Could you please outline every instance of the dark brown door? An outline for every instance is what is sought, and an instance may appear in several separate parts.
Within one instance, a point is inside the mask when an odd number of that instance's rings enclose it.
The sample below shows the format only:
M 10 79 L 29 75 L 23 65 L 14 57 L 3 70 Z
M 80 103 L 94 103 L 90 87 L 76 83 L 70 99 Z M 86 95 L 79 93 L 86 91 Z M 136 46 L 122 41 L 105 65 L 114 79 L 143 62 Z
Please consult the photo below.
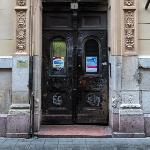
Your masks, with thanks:
M 95 12 L 91 10 L 87 12 L 81 10 L 79 11 L 70 11 L 69 5 L 65 4 L 63 10 L 60 9 L 60 5 L 48 6 L 46 4 L 43 14 L 43 60 L 42 93 L 42 124 L 71 124 L 75 123 L 84 124 L 107 124 L 108 118 L 108 73 L 107 50 L 106 12 Z M 56 9 L 61 11 L 55 12 Z

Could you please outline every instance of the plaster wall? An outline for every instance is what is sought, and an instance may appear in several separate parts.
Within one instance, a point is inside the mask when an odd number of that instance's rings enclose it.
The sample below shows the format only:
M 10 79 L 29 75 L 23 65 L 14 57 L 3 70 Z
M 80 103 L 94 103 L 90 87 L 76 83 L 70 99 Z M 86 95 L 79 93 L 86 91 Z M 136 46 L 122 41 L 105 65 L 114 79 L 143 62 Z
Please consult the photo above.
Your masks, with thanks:
M 7 114 L 10 106 L 11 104 L 11 94 L 12 88 L 11 90 L 12 84 L 11 69 L 0 69 L 0 86 L 1 84 L 0 89 L 0 113 L 3 114 Z
M 15 13 L 14 8 L 15 4 L 15 0 L 0 0 L 0 56 L 4 56 L 11 55 L 14 53 L 14 49 L 15 45 L 14 44 L 15 41 L 14 36 L 15 30 L 14 25 L 15 21 L 14 20 Z
M 138 51 L 139 55 L 150 55 L 150 31 L 149 33 L 150 25 L 150 6 L 146 11 L 145 9 L 145 5 L 147 1 L 148 0 L 139 0 L 139 10 L 138 15 L 139 13 L 139 20 L 138 18 L 139 22 L 138 21 L 139 29 L 139 38 L 138 36 L 139 40 L 138 38 L 139 43 L 139 47 Z

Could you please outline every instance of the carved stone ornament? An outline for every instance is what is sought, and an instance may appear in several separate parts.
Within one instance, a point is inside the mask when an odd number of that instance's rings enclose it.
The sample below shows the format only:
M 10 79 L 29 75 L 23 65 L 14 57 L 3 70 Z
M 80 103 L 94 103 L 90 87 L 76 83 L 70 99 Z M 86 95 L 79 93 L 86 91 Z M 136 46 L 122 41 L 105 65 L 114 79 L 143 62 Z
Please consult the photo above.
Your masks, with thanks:
M 125 0 L 124 3 L 125 6 L 134 6 L 134 0 Z
M 17 6 L 25 6 L 26 4 L 26 0 L 17 0 Z
M 122 102 L 121 96 L 118 94 L 117 94 L 113 96 L 112 99 L 112 107 L 115 109 L 119 109 L 120 105 Z
M 134 19 L 135 21 L 134 16 L 135 10 L 125 10 L 124 13 L 125 18 L 124 19 L 124 30 L 125 36 L 124 34 L 125 38 L 125 49 L 128 50 L 134 50 L 135 46 L 135 30 Z
M 16 29 L 17 27 L 16 32 L 16 44 L 17 52 L 24 52 L 26 49 L 26 11 L 22 10 L 18 10 L 16 11 L 17 15 L 16 13 L 17 17 L 17 24 Z

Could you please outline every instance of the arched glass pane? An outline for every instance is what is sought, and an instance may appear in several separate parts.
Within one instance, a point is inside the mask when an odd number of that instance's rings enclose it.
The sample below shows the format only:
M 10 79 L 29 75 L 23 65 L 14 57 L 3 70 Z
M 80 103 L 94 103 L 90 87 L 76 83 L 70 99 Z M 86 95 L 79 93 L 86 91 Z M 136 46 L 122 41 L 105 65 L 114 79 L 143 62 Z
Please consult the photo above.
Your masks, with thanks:
M 84 49 L 85 47 L 85 61 L 86 73 L 98 73 L 99 69 L 99 45 L 97 41 L 93 39 L 90 39 L 86 41 L 85 45 Z
M 63 75 L 65 74 L 66 66 L 66 55 L 67 47 L 66 43 L 63 39 L 59 38 L 58 38 L 54 40 L 53 40 L 51 44 L 52 56 L 52 74 L 55 75 Z

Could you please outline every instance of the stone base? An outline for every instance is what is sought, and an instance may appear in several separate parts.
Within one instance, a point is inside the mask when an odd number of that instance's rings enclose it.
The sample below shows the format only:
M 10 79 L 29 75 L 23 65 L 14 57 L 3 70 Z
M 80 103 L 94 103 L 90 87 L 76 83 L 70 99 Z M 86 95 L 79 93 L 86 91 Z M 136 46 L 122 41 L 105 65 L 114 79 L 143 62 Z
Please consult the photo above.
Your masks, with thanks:
M 0 137 L 5 137 L 6 135 L 6 131 L 7 119 L 7 115 L 5 114 L 1 114 L 0 117 Z
M 124 133 L 144 133 L 144 118 L 143 111 L 140 109 L 133 109 L 130 108 L 126 109 L 120 109 L 119 124 L 119 132 Z
M 150 137 L 150 114 L 146 114 L 144 115 L 145 125 L 145 133 L 147 137 Z
M 7 132 L 6 136 L 9 137 L 28 137 L 28 136 L 30 129 L 30 116 L 26 114 L 16 114 L 18 115 L 9 114 L 7 117 Z
M 111 113 L 110 116 L 111 117 L 110 120 L 111 118 L 110 125 L 111 127 L 114 132 L 118 132 L 119 130 L 119 113 Z
M 34 131 L 37 132 L 38 132 L 38 131 L 40 128 L 40 119 L 39 121 L 40 117 L 39 119 L 40 114 L 35 114 L 34 117 Z
M 6 137 L 9 138 L 30 138 L 30 135 L 27 133 L 6 133 Z
M 113 134 L 113 138 L 144 138 L 145 137 L 145 133 L 124 133 L 118 132 L 114 132 Z

